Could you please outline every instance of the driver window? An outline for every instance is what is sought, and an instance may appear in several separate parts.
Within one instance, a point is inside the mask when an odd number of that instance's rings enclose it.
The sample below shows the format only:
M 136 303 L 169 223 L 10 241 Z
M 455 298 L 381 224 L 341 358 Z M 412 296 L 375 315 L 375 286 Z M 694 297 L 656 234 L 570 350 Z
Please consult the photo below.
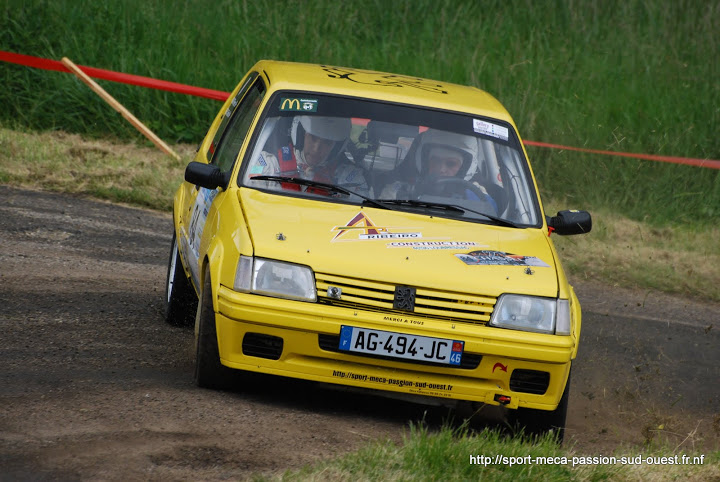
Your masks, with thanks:
M 262 80 L 258 79 L 250 88 L 238 106 L 232 114 L 226 129 L 224 131 L 212 158 L 211 163 L 216 165 L 224 172 L 231 170 L 239 153 L 241 147 L 246 137 L 253 120 L 261 103 L 265 91 L 265 87 Z

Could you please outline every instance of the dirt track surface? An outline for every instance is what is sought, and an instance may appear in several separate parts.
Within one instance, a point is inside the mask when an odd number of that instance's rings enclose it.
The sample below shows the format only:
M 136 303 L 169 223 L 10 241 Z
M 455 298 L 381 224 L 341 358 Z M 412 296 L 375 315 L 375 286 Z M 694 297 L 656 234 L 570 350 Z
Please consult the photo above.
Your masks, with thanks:
M 245 385 L 228 392 L 203 390 L 193 386 L 192 330 L 170 327 L 162 321 L 164 282 L 172 226 L 169 215 L 66 196 L 0 186 L 0 418 L 0 480 L 103 479 L 187 480 L 240 479 L 259 473 L 269 475 L 357 449 L 370 441 L 388 439 L 401 442 L 409 423 L 425 419 L 431 427 L 441 424 L 448 409 L 328 389 L 316 384 L 274 377 L 252 376 Z M 718 450 L 720 440 L 720 306 L 649 292 L 640 292 L 575 281 L 584 312 L 580 354 L 574 366 L 566 444 L 582 455 L 610 455 L 630 445 L 664 441 L 671 449 Z

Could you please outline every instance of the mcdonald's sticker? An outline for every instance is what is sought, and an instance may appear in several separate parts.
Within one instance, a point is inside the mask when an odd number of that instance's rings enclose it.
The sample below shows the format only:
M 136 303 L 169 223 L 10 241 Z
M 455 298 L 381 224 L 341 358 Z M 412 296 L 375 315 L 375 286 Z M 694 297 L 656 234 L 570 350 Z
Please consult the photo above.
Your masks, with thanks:
M 283 111 L 308 112 L 317 112 L 317 105 L 318 101 L 315 99 L 284 98 L 283 98 L 282 97 L 281 102 L 280 110 Z

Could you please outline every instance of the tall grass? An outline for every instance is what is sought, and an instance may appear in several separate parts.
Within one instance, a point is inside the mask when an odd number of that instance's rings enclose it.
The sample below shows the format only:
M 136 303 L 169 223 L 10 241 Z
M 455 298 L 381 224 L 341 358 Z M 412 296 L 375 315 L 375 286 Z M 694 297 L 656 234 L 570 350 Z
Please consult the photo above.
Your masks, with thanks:
M 720 2 L 653 0 L 561 2 L 506 1 L 357 0 L 352 2 L 272 0 L 176 1 L 171 0 L 98 2 L 71 0 L 3 0 L 0 4 L 0 49 L 56 59 L 67 56 L 76 63 L 222 90 L 230 91 L 248 68 L 260 58 L 318 62 L 395 72 L 478 86 L 499 98 L 513 115 L 524 138 L 601 149 L 714 159 L 720 158 L 720 61 Z M 545 197 L 566 198 L 576 207 L 615 209 L 634 218 L 659 223 L 720 221 L 720 171 L 529 148 Z M 0 63 L 0 122 L 6 125 L 139 139 L 139 135 L 101 100 L 70 75 Z M 199 142 L 219 106 L 216 101 L 106 82 L 106 89 L 168 142 Z

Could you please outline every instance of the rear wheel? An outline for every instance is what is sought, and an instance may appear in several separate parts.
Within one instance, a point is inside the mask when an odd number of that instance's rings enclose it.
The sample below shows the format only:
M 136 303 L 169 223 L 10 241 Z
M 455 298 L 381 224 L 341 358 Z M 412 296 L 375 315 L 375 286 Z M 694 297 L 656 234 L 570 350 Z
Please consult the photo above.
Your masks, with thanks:
M 194 290 L 188 278 L 185 273 L 179 253 L 176 235 L 173 234 L 166 279 L 165 302 L 165 319 L 169 324 L 177 326 L 191 326 L 194 320 L 198 301 Z
M 524 408 L 520 408 L 510 411 L 508 418 L 513 428 L 519 429 L 523 429 L 526 435 L 535 436 L 542 436 L 547 433 L 552 433 L 558 444 L 562 443 L 564 439 L 568 406 L 570 383 L 570 377 L 569 375 L 563 394 L 557 408 L 551 411 Z
M 194 379 L 198 387 L 213 389 L 224 389 L 230 386 L 233 375 L 233 370 L 221 364 L 219 354 L 215 312 L 213 308 L 211 281 L 209 269 L 206 267 L 203 286 L 197 311 L 196 326 L 196 359 Z

